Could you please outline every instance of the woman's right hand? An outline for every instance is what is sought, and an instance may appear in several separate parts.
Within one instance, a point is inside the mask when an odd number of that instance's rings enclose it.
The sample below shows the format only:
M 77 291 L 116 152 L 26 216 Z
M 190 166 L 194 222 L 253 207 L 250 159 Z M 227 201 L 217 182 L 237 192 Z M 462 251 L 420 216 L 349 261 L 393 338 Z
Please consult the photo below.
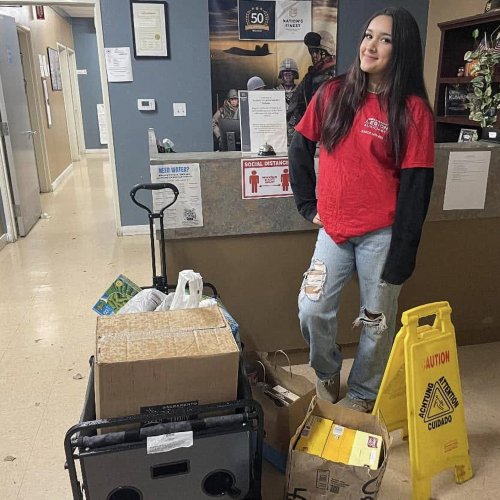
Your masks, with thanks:
M 313 219 L 313 223 L 321 227 L 323 226 L 322 222 L 318 213 L 317 213 Z

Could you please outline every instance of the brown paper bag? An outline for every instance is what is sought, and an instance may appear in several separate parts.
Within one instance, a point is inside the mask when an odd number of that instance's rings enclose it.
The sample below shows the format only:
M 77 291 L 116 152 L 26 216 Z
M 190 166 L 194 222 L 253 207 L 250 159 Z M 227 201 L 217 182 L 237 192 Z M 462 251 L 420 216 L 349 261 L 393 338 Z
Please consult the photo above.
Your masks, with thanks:
M 372 500 L 376 499 L 386 469 L 391 441 L 387 428 L 379 414 L 375 415 L 358 412 L 315 398 L 303 421 L 290 441 L 289 457 L 286 475 L 286 498 L 300 500 L 327 500 L 346 499 L 357 500 L 361 499 Z M 379 467 L 376 471 L 369 468 L 332 462 L 321 457 L 309 454 L 295 449 L 296 444 L 306 423 L 307 419 L 311 414 L 332 420 L 337 424 L 353 429 L 358 429 L 382 437 L 384 445 Z
M 287 357 L 283 351 L 278 351 L 274 355 L 263 352 L 256 353 L 256 360 L 261 369 L 257 370 L 259 382 L 264 382 L 273 387 L 279 385 L 296 394 L 299 398 L 288 406 L 279 406 L 267 395 L 263 391 L 262 384 L 252 385 L 253 398 L 261 404 L 264 414 L 264 427 L 265 431 L 264 446 L 264 458 L 270 462 L 280 470 L 285 471 L 290 439 L 304 419 L 312 399 L 315 394 L 315 387 L 313 383 L 303 376 L 292 373 L 291 366 L 284 368 L 276 364 L 276 354 L 281 353 Z

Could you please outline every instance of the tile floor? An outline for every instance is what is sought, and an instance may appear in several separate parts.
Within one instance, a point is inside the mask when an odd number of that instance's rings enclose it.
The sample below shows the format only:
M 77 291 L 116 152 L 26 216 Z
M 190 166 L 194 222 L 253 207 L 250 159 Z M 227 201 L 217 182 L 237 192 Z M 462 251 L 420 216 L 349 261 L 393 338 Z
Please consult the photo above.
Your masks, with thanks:
M 76 164 L 73 172 L 55 192 L 42 195 L 43 210 L 48 216 L 39 221 L 28 236 L 0 250 L 0 458 L 0 500 L 69 500 L 71 496 L 67 473 L 64 469 L 63 439 L 66 430 L 78 420 L 88 376 L 88 359 L 94 348 L 94 332 L 96 317 L 91 308 L 105 287 L 121 272 L 140 284 L 150 283 L 148 236 L 116 238 L 114 225 L 111 176 L 108 162 L 90 158 Z M 460 348 L 461 370 L 471 453 L 475 477 L 463 486 L 454 485 L 451 471 L 444 472 L 433 481 L 433 499 L 500 499 L 500 426 L 498 422 L 500 410 L 500 379 L 497 367 L 500 354 L 500 342 Z M 379 497 L 383 500 L 410 499 L 408 445 L 395 433 L 389 465 Z M 283 476 L 269 465 L 264 463 L 263 500 L 278 500 L 282 498 Z M 297 369 L 311 377 L 310 369 L 303 366 Z

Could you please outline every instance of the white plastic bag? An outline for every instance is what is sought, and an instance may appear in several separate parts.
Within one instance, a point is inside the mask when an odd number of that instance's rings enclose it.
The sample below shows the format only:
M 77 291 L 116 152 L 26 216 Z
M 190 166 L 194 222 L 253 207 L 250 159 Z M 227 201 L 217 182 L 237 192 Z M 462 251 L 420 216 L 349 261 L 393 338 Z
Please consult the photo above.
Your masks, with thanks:
M 146 289 L 141 291 L 131 298 L 116 314 L 136 313 L 141 312 L 154 311 L 162 302 L 166 296 L 163 292 L 154 289 Z
M 155 310 L 155 312 L 164 311 L 169 311 L 174 297 L 174 292 L 170 292 L 165 297 Z
M 170 310 L 194 308 L 198 307 L 200 302 L 203 288 L 203 281 L 201 275 L 191 270 L 184 270 L 179 273 L 177 286 L 175 291 Z M 186 293 L 186 285 L 189 289 L 189 293 Z

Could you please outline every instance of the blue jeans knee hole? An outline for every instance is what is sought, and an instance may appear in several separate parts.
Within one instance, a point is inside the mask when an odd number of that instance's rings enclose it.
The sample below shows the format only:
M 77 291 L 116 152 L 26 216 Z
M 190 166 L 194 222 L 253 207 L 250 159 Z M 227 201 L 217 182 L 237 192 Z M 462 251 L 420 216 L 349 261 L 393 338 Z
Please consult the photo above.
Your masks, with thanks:
M 305 297 L 306 297 L 313 301 L 318 301 L 320 298 L 323 291 L 323 287 L 326 279 L 326 266 L 323 261 L 314 260 L 311 264 L 310 268 L 305 272 L 299 296 L 300 301 Z

